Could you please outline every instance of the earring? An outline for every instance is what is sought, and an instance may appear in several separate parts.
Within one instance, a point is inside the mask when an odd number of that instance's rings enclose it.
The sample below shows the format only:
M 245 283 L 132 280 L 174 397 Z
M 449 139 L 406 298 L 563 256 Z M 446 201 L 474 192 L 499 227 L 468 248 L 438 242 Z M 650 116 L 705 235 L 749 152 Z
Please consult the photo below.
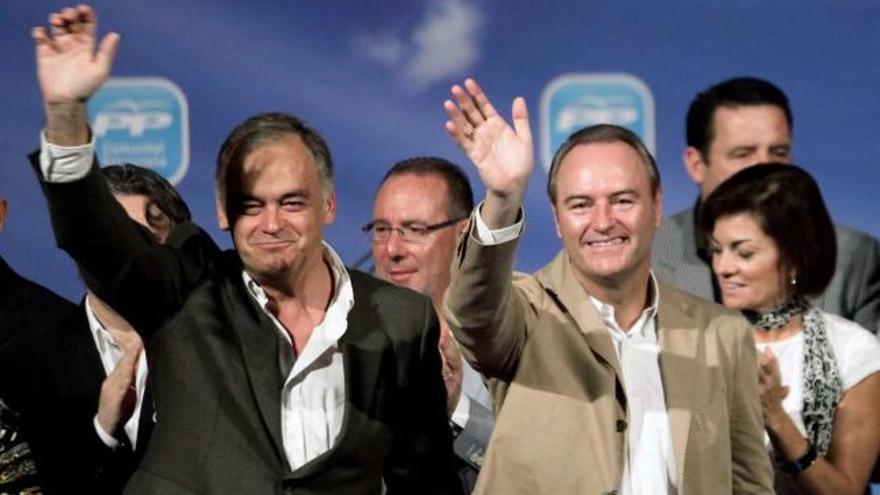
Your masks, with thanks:
M 793 273 L 790 278 L 790 285 L 794 286 L 797 284 L 797 280 L 795 275 Z

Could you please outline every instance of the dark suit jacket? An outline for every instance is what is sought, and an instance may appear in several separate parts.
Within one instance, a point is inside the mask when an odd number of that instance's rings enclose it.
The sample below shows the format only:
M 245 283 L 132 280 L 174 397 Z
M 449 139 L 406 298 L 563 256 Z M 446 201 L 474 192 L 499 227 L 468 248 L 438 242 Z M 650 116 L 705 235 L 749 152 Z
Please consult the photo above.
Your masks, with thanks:
M 834 276 L 823 293 L 813 300 L 814 304 L 826 311 L 857 322 L 875 334 L 880 332 L 880 242 L 864 233 L 839 225 L 835 225 L 838 251 Z M 713 300 L 712 275 L 711 267 L 697 254 L 694 209 L 689 209 L 664 219 L 654 241 L 652 265 L 656 275 L 662 280 L 678 288 L 707 299 Z
M 152 428 L 152 407 L 148 396 L 144 401 L 138 433 L 138 450 L 134 453 L 127 442 L 123 442 L 114 451 L 105 446 L 94 429 L 93 420 L 98 408 L 101 385 L 106 376 L 89 327 L 84 304 L 43 334 L 32 336 L 21 344 L 14 356 L 10 357 L 12 366 L 16 369 L 16 385 L 10 393 L 9 401 L 20 414 L 22 429 L 30 444 L 46 494 L 71 493 L 120 494 L 144 451 Z
M 25 279 L 13 271 L 0 256 L 0 335 L 0 397 L 7 404 L 0 406 L 0 464 L 0 492 L 16 492 L 36 488 L 43 484 L 35 468 L 34 456 L 26 435 L 22 430 L 22 415 L 11 407 L 14 393 L 25 388 L 21 382 L 20 375 L 27 368 L 21 368 L 14 363 L 12 358 L 18 356 L 23 342 L 36 335 L 41 335 L 54 328 L 59 320 L 63 320 L 75 310 L 75 305 L 45 288 Z
M 0 257 L 0 324 L 0 357 L 5 356 L 9 349 L 29 336 L 39 334 L 48 329 L 54 328 L 58 321 L 67 318 L 75 309 L 75 305 L 51 291 L 22 277 L 13 271 L 2 257 Z
M 356 271 L 350 271 L 355 301 L 348 318 L 348 328 L 339 342 L 345 369 L 346 405 L 341 433 L 331 450 L 290 473 L 281 438 L 280 393 L 283 382 L 279 369 L 277 329 L 248 293 L 242 281 L 242 264 L 234 252 L 219 254 L 207 235 L 191 223 L 175 227 L 165 245 L 157 245 L 148 232 L 138 229 L 115 202 L 95 168 L 84 179 L 66 184 L 45 184 L 58 244 L 76 260 L 89 286 L 142 333 L 146 346 L 158 421 L 144 459 L 126 489 L 127 493 L 185 494 L 198 493 L 234 494 L 285 493 L 308 494 L 329 493 L 378 494 L 384 479 L 388 494 L 461 493 L 452 465 L 451 441 L 437 346 L 439 326 L 429 301 L 416 293 L 387 284 Z

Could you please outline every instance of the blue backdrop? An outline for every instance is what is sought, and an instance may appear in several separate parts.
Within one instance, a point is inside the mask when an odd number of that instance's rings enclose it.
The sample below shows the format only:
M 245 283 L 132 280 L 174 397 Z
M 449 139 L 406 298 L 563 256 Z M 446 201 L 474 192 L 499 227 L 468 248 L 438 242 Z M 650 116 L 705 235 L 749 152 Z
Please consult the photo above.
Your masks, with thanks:
M 413 155 L 441 155 L 465 165 L 473 180 L 476 176 L 445 134 L 442 104 L 452 83 L 474 74 L 505 114 L 513 97 L 522 94 L 529 102 L 536 137 L 541 93 L 550 82 L 564 73 L 627 73 L 643 81 L 652 92 L 655 109 L 656 149 L 664 184 L 667 214 L 691 205 L 697 193 L 680 164 L 684 141 L 683 116 L 693 95 L 713 82 L 736 75 L 755 75 L 772 80 L 788 92 L 794 111 L 795 160 L 817 176 L 835 220 L 878 236 L 880 205 L 874 195 L 880 181 L 878 125 L 880 76 L 877 51 L 880 46 L 880 4 L 875 0 L 827 1 L 720 1 L 516 2 L 508 0 L 351 1 L 260 1 L 101 0 L 94 2 L 100 16 L 102 33 L 111 28 L 123 34 L 114 75 L 169 78 L 184 92 L 189 108 L 189 169 L 178 186 L 198 220 L 226 247 L 229 236 L 217 229 L 213 211 L 212 178 L 215 154 L 230 128 L 256 111 L 280 110 L 297 114 L 325 134 L 336 159 L 338 218 L 325 234 L 349 263 L 369 249 L 358 228 L 369 220 L 373 192 L 383 172 L 396 160 Z M 0 191 L 11 203 L 7 225 L 0 237 L 0 252 L 16 270 L 76 300 L 82 291 L 71 262 L 54 247 L 44 202 L 24 156 L 36 146 L 43 115 L 35 81 L 30 29 L 62 4 L 40 0 L 0 5 L 0 59 L 5 70 L 0 82 L 0 149 L 5 151 L 0 170 Z M 519 268 L 533 270 L 549 260 L 558 247 L 544 190 L 545 170 L 538 166 L 527 196 L 527 232 L 520 255 Z

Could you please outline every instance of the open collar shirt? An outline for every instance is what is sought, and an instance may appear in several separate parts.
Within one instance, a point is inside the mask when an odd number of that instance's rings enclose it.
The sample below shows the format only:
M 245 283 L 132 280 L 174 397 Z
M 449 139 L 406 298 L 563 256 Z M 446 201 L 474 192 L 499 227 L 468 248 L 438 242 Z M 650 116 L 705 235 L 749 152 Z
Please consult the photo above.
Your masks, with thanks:
M 353 289 L 347 270 L 339 257 L 329 245 L 324 242 L 324 257 L 331 269 L 334 283 L 333 298 L 322 321 L 314 328 L 302 353 L 296 357 L 291 339 L 284 326 L 269 309 L 269 299 L 262 287 L 243 269 L 242 276 L 250 294 L 274 324 L 279 342 L 279 367 L 284 383 L 281 393 L 281 427 L 283 444 L 291 470 L 295 470 L 332 448 L 341 430 L 345 406 L 345 380 L 343 358 L 338 341 L 346 331 L 348 314 L 354 304 Z
M 623 376 L 623 380 L 627 398 L 629 423 L 627 441 L 628 453 L 625 463 L 621 491 L 622 495 L 676 493 L 676 469 L 671 434 L 659 361 L 660 349 L 656 323 L 659 301 L 659 294 L 656 280 L 652 272 L 649 281 L 649 292 L 652 296 L 652 303 L 644 309 L 639 318 L 631 328 L 624 330 L 616 323 L 614 308 L 591 296 L 590 300 L 601 317 L 615 345 Z M 481 203 L 477 208 L 474 233 L 475 239 L 486 246 L 515 240 L 522 233 L 524 222 L 522 212 L 517 223 L 494 231 L 487 226 L 479 213 Z

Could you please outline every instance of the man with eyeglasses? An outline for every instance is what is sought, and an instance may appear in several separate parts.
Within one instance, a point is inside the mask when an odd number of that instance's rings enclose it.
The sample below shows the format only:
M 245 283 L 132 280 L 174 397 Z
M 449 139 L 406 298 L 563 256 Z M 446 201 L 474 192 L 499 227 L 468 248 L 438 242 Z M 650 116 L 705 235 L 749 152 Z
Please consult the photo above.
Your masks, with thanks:
M 450 276 L 450 265 L 459 234 L 466 228 L 467 219 L 473 207 L 473 194 L 467 177 L 458 166 L 444 159 L 435 157 L 417 157 L 398 162 L 385 175 L 375 197 L 372 221 L 362 229 L 370 237 L 377 276 L 392 283 L 409 288 L 428 296 L 439 315 Z M 451 424 L 456 435 L 454 450 L 459 460 L 458 472 L 467 493 L 472 491 L 494 423 L 491 398 L 479 374 L 462 360 L 457 346 L 449 337 L 448 325 L 441 319 L 440 349 L 443 360 L 443 377 L 446 387 Z

